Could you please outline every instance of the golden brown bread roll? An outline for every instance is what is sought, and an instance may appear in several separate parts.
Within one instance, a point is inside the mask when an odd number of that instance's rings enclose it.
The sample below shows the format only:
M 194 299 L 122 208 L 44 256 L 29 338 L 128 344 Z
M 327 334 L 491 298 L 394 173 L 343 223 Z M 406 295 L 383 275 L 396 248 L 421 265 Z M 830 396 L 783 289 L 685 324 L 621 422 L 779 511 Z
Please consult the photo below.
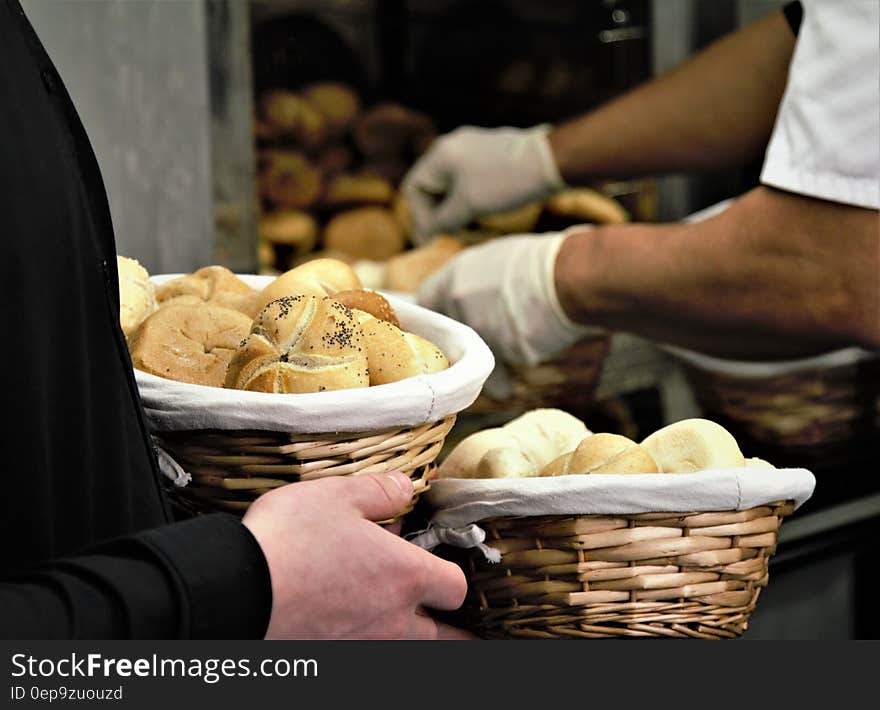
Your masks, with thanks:
M 378 204 L 385 205 L 389 204 L 394 196 L 394 188 L 388 180 L 378 177 L 344 174 L 340 174 L 330 180 L 326 187 L 321 200 L 323 205 L 334 208 L 345 206 L 368 204 Z
M 414 293 L 427 278 L 465 248 L 462 242 L 452 237 L 444 236 L 438 236 L 425 245 L 402 253 L 393 257 L 388 260 L 385 278 L 386 288 L 390 290 L 410 293 Z
M 260 195 L 265 199 L 281 208 L 304 209 L 315 204 L 321 196 L 323 180 L 320 172 L 301 152 L 275 149 L 260 150 L 258 157 L 258 180 Z
M 355 122 L 351 132 L 359 150 L 367 157 L 414 154 L 418 155 L 424 151 L 436 135 L 436 129 L 432 120 L 427 115 L 392 102 L 387 102 L 375 106 L 362 113 Z
M 710 420 L 695 418 L 669 424 L 645 438 L 641 444 L 653 457 L 663 473 L 685 473 L 711 469 L 744 467 L 745 463 L 744 457 L 735 439 L 724 427 Z
M 300 95 L 320 112 L 325 121 L 327 136 L 335 138 L 341 137 L 348 131 L 360 111 L 360 99 L 355 91 L 341 82 L 324 81 L 314 83 L 307 86 L 300 91 Z
M 562 191 L 545 201 L 544 208 L 551 214 L 577 221 L 607 224 L 628 222 L 630 218 L 625 209 L 615 200 L 591 188 L 573 188 Z
M 276 134 L 288 136 L 305 149 L 314 150 L 324 142 L 327 132 L 326 119 L 318 108 L 302 96 L 294 92 L 282 89 L 265 91 L 258 100 L 258 109 L 260 117 Z
M 390 210 L 379 207 L 362 207 L 338 213 L 327 224 L 324 235 L 324 242 L 327 249 L 338 251 L 348 254 L 355 259 L 384 260 L 403 251 L 406 242 L 402 230 Z
M 346 145 L 338 143 L 333 143 L 322 148 L 320 152 L 315 156 L 314 163 L 325 179 L 329 179 L 350 169 L 353 159 L 352 152 Z
M 360 281 L 351 266 L 342 261 L 329 258 L 319 258 L 310 260 L 291 269 L 277 277 L 264 287 L 257 300 L 259 311 L 273 300 L 289 296 L 306 295 L 320 297 L 331 296 L 341 291 L 363 289 Z
M 576 474 L 600 474 L 607 473 L 620 474 L 659 473 L 659 467 L 648 452 L 638 444 L 624 436 L 610 433 L 596 433 L 584 439 L 574 451 L 563 454 L 555 459 L 540 471 L 540 476 L 554 476 Z
M 374 291 L 362 289 L 355 289 L 337 292 L 333 298 L 349 308 L 367 313 L 374 317 L 388 322 L 399 328 L 400 326 L 396 313 L 390 303 L 380 294 Z
M 542 202 L 527 204 L 515 209 L 478 218 L 477 222 L 481 228 L 500 234 L 510 234 L 527 233 L 534 229 L 543 208 Z
M 129 344 L 133 367 L 148 373 L 185 383 L 219 387 L 223 386 L 228 365 L 243 338 L 248 334 L 252 322 L 250 318 L 237 310 L 211 305 L 167 305 L 149 316 L 132 335 Z
M 312 252 L 316 244 L 318 235 L 318 225 L 314 217 L 308 213 L 300 210 L 280 210 L 261 215 L 258 224 L 258 235 L 260 240 L 274 244 L 282 244 L 293 248 L 294 258 Z
M 386 156 L 376 156 L 368 160 L 360 169 L 359 174 L 368 177 L 376 177 L 384 179 L 388 181 L 394 185 L 398 185 L 405 176 L 410 166 L 410 162 L 401 156 L 395 155 L 390 155 Z
M 250 333 L 236 352 L 230 363 L 225 382 L 225 387 L 254 391 L 280 393 L 304 393 L 366 387 L 370 384 L 367 359 L 360 329 L 352 311 L 330 297 L 291 296 L 272 301 L 262 310 L 253 323 Z
M 259 309 L 259 292 L 240 279 L 228 268 L 218 265 L 203 267 L 192 273 L 168 281 L 156 287 L 156 298 L 162 309 L 168 305 L 193 305 L 201 303 L 220 306 L 237 310 L 253 318 Z
M 129 337 L 145 318 L 155 311 L 157 307 L 154 285 L 150 279 L 147 270 L 135 259 L 123 256 L 117 254 L 117 266 L 119 286 L 120 306 L 120 325 L 126 337 Z
M 450 366 L 444 353 L 433 343 L 415 334 L 404 331 L 387 321 L 378 319 L 363 311 L 354 311 L 360 326 L 369 365 L 369 381 L 372 386 L 391 383 L 422 374 L 429 374 L 445 370 Z

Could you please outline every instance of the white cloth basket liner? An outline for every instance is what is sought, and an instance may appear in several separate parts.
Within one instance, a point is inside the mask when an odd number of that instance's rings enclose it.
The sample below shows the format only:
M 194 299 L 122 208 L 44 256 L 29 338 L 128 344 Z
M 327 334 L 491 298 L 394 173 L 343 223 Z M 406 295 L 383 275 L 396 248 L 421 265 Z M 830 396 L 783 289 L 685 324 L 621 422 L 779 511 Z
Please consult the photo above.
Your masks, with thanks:
M 462 547 L 481 547 L 489 560 L 496 556 L 482 544 L 485 534 L 476 524 L 483 520 L 500 517 L 562 515 L 616 515 L 665 512 L 679 513 L 743 510 L 779 501 L 792 500 L 796 509 L 809 499 L 815 487 L 815 476 L 806 469 L 733 468 L 704 471 L 686 474 L 598 474 L 512 479 L 442 479 L 434 481 L 424 498 L 432 512 L 427 529 L 409 536 L 412 542 L 430 550 L 441 542 Z
M 167 379 L 134 370 L 149 425 L 153 431 L 183 431 L 205 429 L 236 430 L 258 430 L 308 434 L 313 433 L 361 432 L 431 423 L 464 410 L 475 400 L 494 366 L 491 350 L 472 328 L 392 294 L 386 294 L 404 329 L 426 338 L 442 349 L 452 364 L 447 370 L 429 375 L 421 375 L 390 384 L 338 391 L 303 394 L 281 394 L 254 392 L 188 384 Z M 272 280 L 273 276 L 239 275 L 248 284 L 260 290 Z M 165 274 L 150 277 L 157 285 L 183 274 Z

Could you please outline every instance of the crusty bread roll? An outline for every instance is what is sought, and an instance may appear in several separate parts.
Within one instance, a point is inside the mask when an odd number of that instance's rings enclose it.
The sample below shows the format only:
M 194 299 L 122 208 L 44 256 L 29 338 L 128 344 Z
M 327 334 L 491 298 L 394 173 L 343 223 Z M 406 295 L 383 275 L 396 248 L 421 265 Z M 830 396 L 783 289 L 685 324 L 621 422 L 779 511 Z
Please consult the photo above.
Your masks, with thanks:
M 306 295 L 320 297 L 331 296 L 341 291 L 362 289 L 362 285 L 353 269 L 343 261 L 327 258 L 318 258 L 303 263 L 285 272 L 267 284 L 259 294 L 257 301 L 259 311 L 274 300 L 289 296 Z
M 540 201 L 526 204 L 520 207 L 503 212 L 484 216 L 477 219 L 478 226 L 483 229 L 500 234 L 512 234 L 527 233 L 533 230 L 544 206 Z
M 362 207 L 338 213 L 327 224 L 324 235 L 324 241 L 326 248 L 349 254 L 355 259 L 384 260 L 403 251 L 406 242 L 402 230 L 390 210 L 379 207 Z
M 444 370 L 450 366 L 444 353 L 433 343 L 415 334 L 404 331 L 387 321 L 378 319 L 363 311 L 354 311 L 360 326 L 369 365 L 369 381 L 371 386 L 387 384 L 423 374 L 430 374 Z
M 402 157 L 395 155 L 377 156 L 370 159 L 362 165 L 359 174 L 366 177 L 370 177 L 381 178 L 389 182 L 393 185 L 398 185 L 405 176 L 411 165 L 409 161 Z
M 255 319 L 249 335 L 236 352 L 230 363 L 225 382 L 225 387 L 254 391 L 278 393 L 304 393 L 364 387 L 369 385 L 368 363 L 360 329 L 352 311 L 331 298 L 299 295 L 281 298 L 268 304 Z
M 117 254 L 117 267 L 119 286 L 120 308 L 120 325 L 126 337 L 129 337 L 145 318 L 155 311 L 157 307 L 155 295 L 155 288 L 146 269 L 135 259 Z
M 355 143 L 360 151 L 367 157 L 414 154 L 418 155 L 424 151 L 436 135 L 436 128 L 429 116 L 392 102 L 385 102 L 377 105 L 360 114 L 353 126 L 352 133 Z
M 374 291 L 362 289 L 353 289 L 334 293 L 333 298 L 349 308 L 359 311 L 365 312 L 374 317 L 389 322 L 400 329 L 400 325 L 396 313 L 391 305 L 384 296 Z
M 549 463 L 561 454 L 572 451 L 590 432 L 581 420 L 561 410 L 545 408 L 530 411 L 500 427 L 486 429 L 472 434 L 464 439 L 452 450 L 439 467 L 439 476 L 443 478 L 511 478 L 535 476 Z
M 309 213 L 299 210 L 280 210 L 261 215 L 258 224 L 258 235 L 260 240 L 274 244 L 282 244 L 293 248 L 295 257 L 312 252 L 317 242 L 318 232 L 318 226 L 314 217 Z
M 563 454 L 542 469 L 540 476 L 553 476 L 579 474 L 600 474 L 605 473 L 622 474 L 659 473 L 657 465 L 649 453 L 637 443 L 624 436 L 611 433 L 596 433 L 582 440 L 574 451 Z
M 239 278 L 228 268 L 218 265 L 203 267 L 192 273 L 168 281 L 156 287 L 156 298 L 161 308 L 171 305 L 192 305 L 201 303 L 220 306 L 237 310 L 253 318 L 259 309 L 259 291 L 251 287 Z
M 322 196 L 322 205 L 333 208 L 366 204 L 388 205 L 394 196 L 394 189 L 389 181 L 380 177 L 375 177 L 359 175 L 339 174 L 329 181 Z
M 737 468 L 745 466 L 745 460 L 734 437 L 721 425 L 706 419 L 694 418 L 669 424 L 650 435 L 641 442 L 642 447 L 649 452 L 663 473 L 685 473 L 718 468 Z
M 394 256 L 387 261 L 387 271 L 385 277 L 386 286 L 389 290 L 414 293 L 427 278 L 465 248 L 462 242 L 452 237 L 444 236 L 438 236 L 426 244 Z
M 155 312 L 142 322 L 129 340 L 129 347 L 134 367 L 148 373 L 185 383 L 219 387 L 223 386 L 228 365 L 243 338 L 249 333 L 252 321 L 248 316 L 236 310 L 212 305 L 168 305 Z
M 260 150 L 258 157 L 258 180 L 260 195 L 266 200 L 280 208 L 305 209 L 315 204 L 321 196 L 323 185 L 323 179 L 319 170 L 299 151 L 274 149 Z
M 326 180 L 330 179 L 349 170 L 353 161 L 352 151 L 344 144 L 340 143 L 331 143 L 321 149 L 314 159 L 314 163 Z
M 545 202 L 544 207 L 551 214 L 576 221 L 590 222 L 602 224 L 608 224 L 628 222 L 630 218 L 626 210 L 615 200 L 591 188 L 571 188 L 556 194 Z
M 319 109 L 302 96 L 294 92 L 282 89 L 265 91 L 258 99 L 258 109 L 260 117 L 278 135 L 290 136 L 299 145 L 308 150 L 314 150 L 324 142 L 327 132 L 326 119 Z
M 303 88 L 299 93 L 306 101 L 320 112 L 324 119 L 326 128 L 326 133 L 329 137 L 338 138 L 345 134 L 350 128 L 361 108 L 360 100 L 356 92 L 348 86 L 340 82 L 323 81 L 311 84 Z

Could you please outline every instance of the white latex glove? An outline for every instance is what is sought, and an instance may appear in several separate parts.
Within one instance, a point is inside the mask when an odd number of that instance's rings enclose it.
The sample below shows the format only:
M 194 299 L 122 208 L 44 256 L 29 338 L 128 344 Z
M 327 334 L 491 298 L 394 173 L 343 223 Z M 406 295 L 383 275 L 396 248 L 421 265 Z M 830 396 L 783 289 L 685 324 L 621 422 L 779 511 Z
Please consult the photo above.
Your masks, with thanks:
M 533 366 L 558 354 L 581 338 L 602 329 L 576 324 L 565 314 L 558 299 L 554 276 L 556 257 L 564 239 L 574 231 L 584 231 L 584 226 L 562 232 L 539 235 L 521 235 L 499 238 L 463 251 L 423 283 L 415 297 L 421 305 L 445 314 L 472 327 L 482 336 L 496 356 L 496 362 Z M 493 380 L 500 385 L 504 378 L 504 372 L 493 373 Z
M 477 217 L 505 211 L 529 202 L 543 199 L 565 187 L 552 153 L 547 137 L 549 126 L 542 125 L 527 129 L 462 127 L 435 140 L 429 150 L 415 164 L 403 181 L 403 189 L 410 209 L 415 241 L 421 243 L 438 234 L 454 231 Z

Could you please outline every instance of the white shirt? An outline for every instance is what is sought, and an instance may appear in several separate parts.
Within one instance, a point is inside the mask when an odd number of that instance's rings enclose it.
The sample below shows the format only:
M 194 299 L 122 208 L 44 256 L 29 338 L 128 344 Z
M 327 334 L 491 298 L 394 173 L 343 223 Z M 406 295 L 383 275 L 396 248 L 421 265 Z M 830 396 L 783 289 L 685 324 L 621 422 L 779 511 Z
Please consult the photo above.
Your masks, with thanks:
M 852 205 L 880 209 L 880 2 L 876 0 L 802 0 L 804 14 L 789 72 L 788 80 L 761 174 L 762 183 L 792 192 Z

